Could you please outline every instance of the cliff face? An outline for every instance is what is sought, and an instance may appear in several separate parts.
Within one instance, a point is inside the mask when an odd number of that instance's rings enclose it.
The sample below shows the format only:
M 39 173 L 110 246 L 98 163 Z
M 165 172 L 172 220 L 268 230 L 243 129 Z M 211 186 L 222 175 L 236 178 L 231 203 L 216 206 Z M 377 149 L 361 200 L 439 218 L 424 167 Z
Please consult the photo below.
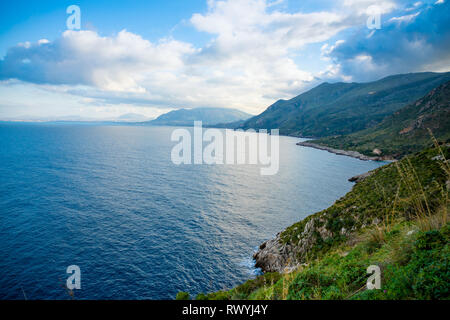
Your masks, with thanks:
M 316 213 L 289 227 L 274 238 L 263 243 L 254 255 L 256 266 L 260 268 L 265 272 L 277 272 L 284 273 L 289 272 L 319 255 L 340 244 L 354 241 L 358 232 L 367 227 L 384 223 L 388 219 L 400 218 L 412 219 L 418 210 L 415 206 L 419 204 L 425 208 L 422 197 L 427 200 L 426 205 L 426 210 L 433 211 L 440 203 L 436 200 L 442 191 L 439 186 L 445 186 L 449 182 L 443 167 L 445 159 L 449 159 L 449 144 L 441 146 L 444 156 L 440 155 L 437 149 L 429 149 L 422 152 L 376 169 L 367 174 L 358 176 L 352 179 L 357 182 L 351 191 L 328 208 L 320 212 Z
M 273 272 L 288 273 L 297 268 L 304 262 L 308 252 L 316 242 L 315 232 L 318 233 L 325 238 L 330 238 L 330 231 L 323 227 L 320 230 L 315 227 L 315 219 L 312 219 L 306 223 L 303 231 L 299 236 L 299 241 L 297 245 L 293 245 L 289 243 L 283 243 L 280 232 L 275 238 L 267 241 L 262 244 L 257 252 L 254 254 L 255 266 L 266 272 Z
M 255 265 L 257 268 L 261 268 L 264 272 L 288 272 L 293 269 L 297 267 L 299 263 L 296 258 L 297 254 L 296 246 L 295 248 L 289 244 L 283 244 L 280 238 L 280 233 L 273 239 L 268 240 L 261 245 L 258 250 L 253 257 L 256 261 Z
M 262 269 L 265 272 L 274 272 L 287 273 L 297 268 L 306 261 L 312 250 L 319 242 L 330 240 L 334 236 L 333 231 L 326 227 L 326 217 L 323 213 L 319 215 L 314 215 L 305 219 L 303 223 L 293 228 L 293 232 L 300 232 L 297 236 L 298 242 L 294 244 L 291 242 L 286 242 L 283 238 L 283 233 L 279 233 L 275 238 L 265 242 L 260 246 L 258 251 L 254 254 L 255 266 Z M 339 232 L 339 236 L 348 236 L 350 232 L 343 226 Z

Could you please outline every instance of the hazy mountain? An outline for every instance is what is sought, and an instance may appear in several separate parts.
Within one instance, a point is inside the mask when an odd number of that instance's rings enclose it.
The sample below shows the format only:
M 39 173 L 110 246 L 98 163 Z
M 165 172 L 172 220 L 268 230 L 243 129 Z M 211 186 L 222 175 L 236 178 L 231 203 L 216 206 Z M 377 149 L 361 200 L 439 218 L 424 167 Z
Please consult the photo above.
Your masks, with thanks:
M 261 114 L 250 119 L 238 127 L 246 129 L 250 128 L 265 129 L 279 128 L 281 134 L 309 137 L 317 137 L 348 134 L 374 126 L 385 118 L 406 105 L 415 101 L 437 86 L 450 80 L 450 73 L 428 73 L 414 73 L 390 76 L 377 81 L 366 83 L 324 83 L 290 100 L 279 100 Z
M 406 154 L 419 151 L 431 144 L 431 137 L 428 131 L 429 128 L 438 140 L 447 141 L 450 139 L 450 81 L 430 91 L 427 95 L 415 102 L 399 110 L 374 127 L 345 136 L 323 138 L 312 142 L 338 149 L 353 150 L 364 154 L 371 155 L 380 151 L 382 155 L 391 155 L 400 157 Z
M 132 113 L 128 113 L 120 116 L 116 119 L 117 121 L 130 122 L 141 122 L 148 121 L 149 119 L 149 118 L 141 114 Z
M 5 118 L 1 118 L 0 120 L 7 121 L 18 121 L 41 122 L 131 122 L 141 122 L 148 121 L 150 118 L 140 114 L 131 113 L 127 113 L 122 115 L 118 117 L 108 117 L 98 118 L 82 116 L 78 115 L 56 116 L 39 117 L 35 116 L 29 116 L 25 115 L 21 116 Z
M 188 126 L 192 126 L 195 121 L 202 121 L 204 125 L 211 125 L 223 123 L 235 122 L 241 120 L 245 120 L 251 117 L 251 115 L 235 109 L 221 108 L 197 108 L 193 109 L 180 109 L 169 112 L 160 116 L 156 119 L 146 123 L 153 125 L 165 125 Z

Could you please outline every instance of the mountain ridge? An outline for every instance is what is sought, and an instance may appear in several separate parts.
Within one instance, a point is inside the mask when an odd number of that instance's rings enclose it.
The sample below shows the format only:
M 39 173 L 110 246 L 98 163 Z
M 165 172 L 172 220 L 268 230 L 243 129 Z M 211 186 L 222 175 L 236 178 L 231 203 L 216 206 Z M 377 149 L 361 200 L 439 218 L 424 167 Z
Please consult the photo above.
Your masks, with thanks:
M 238 126 L 239 129 L 280 129 L 280 134 L 303 137 L 321 137 L 348 134 L 369 128 L 374 126 L 402 107 L 424 96 L 427 92 L 445 82 L 450 80 L 450 72 L 444 73 L 423 72 L 395 75 L 389 76 L 375 81 L 363 83 L 347 83 L 343 82 L 333 83 L 325 82 L 289 100 L 278 100 L 260 114 L 251 118 Z
M 163 125 L 186 126 L 192 126 L 195 121 L 202 121 L 204 125 L 211 126 L 217 124 L 237 122 L 243 120 L 245 120 L 251 117 L 251 115 L 237 109 L 221 108 L 215 108 L 203 107 L 205 108 L 183 109 L 179 109 L 171 111 L 160 116 L 156 119 L 144 123 L 146 124 L 153 125 Z
M 342 150 L 350 150 L 358 152 L 367 156 L 387 156 L 396 158 L 400 158 L 407 154 L 417 152 L 429 145 L 430 141 L 430 135 L 428 130 L 430 130 L 435 138 L 442 141 L 446 141 L 450 140 L 450 81 L 449 81 L 432 90 L 423 97 L 412 103 L 405 106 L 386 118 L 380 123 L 373 127 L 347 135 L 322 138 L 317 140 L 309 141 L 309 143 L 330 148 Z

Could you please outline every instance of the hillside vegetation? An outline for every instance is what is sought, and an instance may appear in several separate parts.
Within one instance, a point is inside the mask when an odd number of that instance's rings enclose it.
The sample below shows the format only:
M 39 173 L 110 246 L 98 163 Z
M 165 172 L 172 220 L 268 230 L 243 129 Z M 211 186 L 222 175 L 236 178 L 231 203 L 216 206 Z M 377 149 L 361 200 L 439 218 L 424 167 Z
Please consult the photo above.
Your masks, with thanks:
M 194 121 L 202 121 L 204 125 L 211 125 L 223 123 L 228 123 L 246 120 L 251 117 L 251 115 L 236 109 L 220 108 L 195 108 L 193 109 L 180 109 L 169 112 L 158 117 L 157 119 L 147 122 L 147 124 L 154 125 L 188 126 L 193 126 Z
M 447 82 L 439 87 L 432 90 L 426 96 L 396 112 L 374 127 L 345 136 L 323 138 L 310 142 L 342 150 L 353 150 L 369 156 L 374 156 L 374 151 L 381 155 L 388 155 L 399 158 L 407 154 L 421 150 L 430 144 L 428 129 L 432 131 L 434 136 L 438 139 L 444 141 L 450 141 L 450 82 Z
M 450 277 L 450 225 L 448 221 L 450 178 L 449 158 L 450 145 L 435 142 L 435 147 L 406 157 L 401 160 L 376 169 L 372 174 L 356 184 L 352 190 L 330 207 L 312 215 L 281 232 L 272 242 L 263 244 L 254 257 L 266 273 L 230 290 L 197 295 L 196 299 L 449 299 Z M 374 264 L 380 266 L 382 273 L 382 290 L 366 290 L 367 267 Z M 188 293 L 180 292 L 177 299 L 189 299 Z
M 445 82 L 450 81 L 450 73 L 413 73 L 409 74 L 391 76 L 377 81 L 365 83 L 324 83 L 290 100 L 279 100 L 261 114 L 251 118 L 242 124 L 238 125 L 239 128 L 248 129 L 280 129 L 280 134 L 307 137 L 321 137 L 348 134 L 369 128 L 379 123 L 387 116 L 422 97 L 434 88 Z

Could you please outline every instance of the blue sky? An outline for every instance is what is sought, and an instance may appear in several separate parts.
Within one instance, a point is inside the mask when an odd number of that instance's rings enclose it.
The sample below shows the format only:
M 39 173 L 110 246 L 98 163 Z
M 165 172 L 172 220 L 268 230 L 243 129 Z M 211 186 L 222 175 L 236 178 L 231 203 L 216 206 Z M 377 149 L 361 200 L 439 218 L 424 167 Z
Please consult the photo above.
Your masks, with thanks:
M 174 1 L 116 1 L 112 0 L 104 1 L 65 1 L 61 0 L 45 1 L 34 1 L 17 0 L 13 1 L 2 1 L 0 5 L 2 16 L 0 23 L 0 54 L 4 55 L 8 49 L 19 42 L 36 41 L 43 38 L 54 39 L 61 35 L 66 29 L 66 7 L 75 4 L 79 6 L 82 12 L 82 29 L 95 30 L 104 35 L 111 35 L 124 29 L 140 35 L 146 39 L 154 41 L 167 36 L 172 35 L 182 40 L 190 41 L 201 44 L 207 39 L 206 35 L 199 34 L 182 21 L 189 18 L 192 14 L 207 10 L 207 4 L 205 0 Z M 179 28 L 178 25 L 182 25 L 188 28 Z
M 256 115 L 278 99 L 292 97 L 324 81 L 371 81 L 391 74 L 426 71 L 444 72 L 450 70 L 450 9 L 447 1 L 361 0 L 301 0 L 270 0 L 110 1 L 20 1 L 0 2 L 0 119 L 29 119 L 82 118 L 111 119 L 126 113 L 138 113 L 151 118 L 175 108 L 212 107 L 236 108 Z M 67 6 L 77 4 L 81 11 L 81 30 L 66 30 Z M 381 29 L 369 29 L 366 22 L 375 13 L 380 15 Z

